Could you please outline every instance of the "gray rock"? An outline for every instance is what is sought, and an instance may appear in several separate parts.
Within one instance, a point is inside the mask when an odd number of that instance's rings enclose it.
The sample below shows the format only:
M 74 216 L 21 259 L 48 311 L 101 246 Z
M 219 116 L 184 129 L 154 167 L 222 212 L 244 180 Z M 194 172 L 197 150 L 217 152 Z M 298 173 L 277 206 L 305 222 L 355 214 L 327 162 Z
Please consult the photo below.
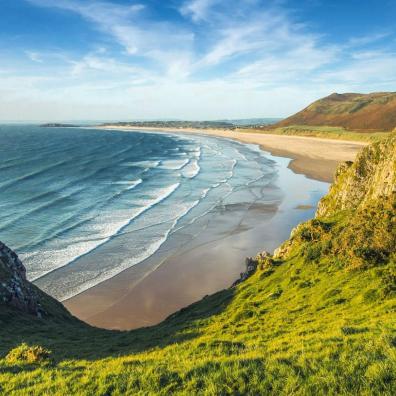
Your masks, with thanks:
M 16 253 L 6 246 L 4 243 L 0 242 L 0 301 L 21 311 L 34 315 L 41 318 L 44 312 L 39 303 L 39 299 L 36 290 L 26 279 L 26 270 Z

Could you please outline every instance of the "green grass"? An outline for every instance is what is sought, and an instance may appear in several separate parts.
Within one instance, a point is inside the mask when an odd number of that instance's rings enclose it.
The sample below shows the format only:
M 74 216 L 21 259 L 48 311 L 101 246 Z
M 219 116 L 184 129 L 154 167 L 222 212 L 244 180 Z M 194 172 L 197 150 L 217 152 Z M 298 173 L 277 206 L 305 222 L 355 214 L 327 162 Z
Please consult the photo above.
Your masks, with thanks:
M 297 136 L 315 137 L 342 140 L 359 141 L 372 143 L 389 137 L 390 132 L 368 132 L 350 131 L 341 127 L 321 126 L 294 125 L 286 127 L 270 129 L 239 129 L 240 132 L 259 133 L 265 133 L 282 135 Z
M 391 194 L 365 202 L 361 195 L 353 195 L 347 209 L 340 207 L 339 195 L 347 188 L 367 190 L 365 198 L 382 186 L 382 179 L 362 170 L 375 163 L 381 175 L 381 164 L 394 159 L 396 139 L 365 150 L 356 163 L 339 174 L 330 196 L 323 201 L 331 210 L 297 228 L 279 255 L 271 259 L 262 259 L 255 274 L 235 288 L 218 292 L 178 312 L 157 326 L 128 332 L 109 331 L 93 328 L 67 316 L 54 302 L 45 306 L 53 315 L 49 318 L 37 319 L 2 305 L 0 311 L 0 394 L 14 395 L 158 395 L 180 394 L 185 395 L 266 395 L 396 395 L 396 389 L 396 207 L 395 196 Z M 366 179 L 371 181 L 370 187 L 365 185 Z
M 392 296 L 382 297 L 383 282 L 375 269 L 349 272 L 338 268 L 324 259 L 317 264 L 307 263 L 299 254 L 287 261 L 280 263 L 269 277 L 261 270 L 234 291 L 225 291 L 201 301 L 157 327 L 128 333 L 110 332 L 77 325 L 47 324 L 39 319 L 30 324 L 29 333 L 20 331 L 23 324 L 15 321 L 12 326 L 2 323 L 10 333 L 8 338 L 2 338 L 2 353 L 23 340 L 31 344 L 40 344 L 51 350 L 54 362 L 46 364 L 11 364 L 5 360 L 0 360 L 0 386 L 3 394 L 89 394 L 93 395 L 120 394 L 168 394 L 175 391 L 184 394 L 324 394 L 394 394 L 396 387 L 396 299 Z
M 2 310 L 0 316 L 2 330 L 0 352 L 3 357 L 13 347 L 25 342 L 31 345 L 40 345 L 51 351 L 51 361 L 37 364 L 28 364 L 24 361 L 10 363 L 7 359 L 0 360 L 0 390 L 5 394 L 86 394 L 90 395 L 129 394 L 253 394 L 366 394 L 393 395 L 396 389 L 396 293 L 388 290 L 384 274 L 396 268 L 393 256 L 385 263 L 367 268 L 348 269 L 346 264 L 330 254 L 307 254 L 313 239 L 324 240 L 313 232 L 306 232 L 307 227 L 300 228 L 286 260 L 272 260 L 261 268 L 250 278 L 235 289 L 225 290 L 209 297 L 174 315 L 158 326 L 130 332 L 115 332 L 91 328 L 79 322 L 56 317 L 49 321 L 29 318 L 10 309 Z M 354 216 L 354 212 L 345 212 L 327 221 L 325 232 L 338 234 L 340 228 Z

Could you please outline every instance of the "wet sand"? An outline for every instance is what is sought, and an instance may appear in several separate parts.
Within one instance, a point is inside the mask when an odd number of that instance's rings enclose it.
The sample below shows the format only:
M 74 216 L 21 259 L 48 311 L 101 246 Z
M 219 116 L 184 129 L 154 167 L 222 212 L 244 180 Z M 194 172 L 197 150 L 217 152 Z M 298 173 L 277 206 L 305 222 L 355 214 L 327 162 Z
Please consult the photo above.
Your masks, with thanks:
M 259 232 L 260 226 L 254 218 L 254 212 L 259 212 L 259 218 L 271 218 L 276 212 L 276 207 L 250 209 L 242 224 L 236 224 L 231 220 L 237 209 L 226 210 L 221 216 L 222 224 L 216 225 L 197 224 L 196 227 L 207 227 L 207 232 L 199 236 L 191 243 L 169 256 L 164 251 L 129 269 L 117 276 L 67 301 L 65 305 L 75 315 L 96 326 L 114 329 L 129 329 L 147 326 L 158 323 L 174 312 L 200 299 L 204 296 L 228 287 L 236 280 L 244 269 L 244 261 L 247 251 L 258 252 L 262 246 L 262 237 L 270 241 L 271 235 Z M 172 240 L 167 243 L 172 245 Z
M 186 235 L 180 234 L 170 238 L 158 252 L 143 262 L 128 269 L 115 277 L 92 288 L 64 302 L 65 306 L 76 316 L 95 326 L 114 329 L 129 329 L 152 325 L 158 323 L 174 312 L 210 294 L 230 286 L 245 268 L 245 258 L 264 250 L 272 251 L 283 241 L 288 238 L 291 229 L 299 223 L 313 216 L 318 199 L 327 191 L 328 184 L 308 179 L 304 176 L 294 174 L 288 167 L 290 159 L 272 157 L 277 163 L 279 176 L 277 182 L 280 191 L 271 198 L 272 204 L 262 205 L 216 207 L 212 213 L 193 225 Z

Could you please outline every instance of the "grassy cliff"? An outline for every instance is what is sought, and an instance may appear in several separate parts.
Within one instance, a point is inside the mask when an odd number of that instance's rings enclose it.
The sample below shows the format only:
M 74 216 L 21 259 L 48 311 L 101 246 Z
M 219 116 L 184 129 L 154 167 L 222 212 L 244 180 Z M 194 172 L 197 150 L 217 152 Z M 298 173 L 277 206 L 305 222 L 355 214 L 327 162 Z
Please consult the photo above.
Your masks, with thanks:
M 277 394 L 327 394 L 392 395 L 396 393 L 396 288 L 395 225 L 396 203 L 395 199 L 396 137 L 364 149 L 354 164 L 343 164 L 338 170 L 336 180 L 329 193 L 320 203 L 316 218 L 297 227 L 273 257 L 259 257 L 257 271 L 237 286 L 208 297 L 173 315 L 158 326 L 129 332 L 115 332 L 92 328 L 59 312 L 40 319 L 3 303 L 0 313 L 0 394 L 75 394 L 102 395 L 145 394 Z M 42 349 L 28 347 L 38 344 Z

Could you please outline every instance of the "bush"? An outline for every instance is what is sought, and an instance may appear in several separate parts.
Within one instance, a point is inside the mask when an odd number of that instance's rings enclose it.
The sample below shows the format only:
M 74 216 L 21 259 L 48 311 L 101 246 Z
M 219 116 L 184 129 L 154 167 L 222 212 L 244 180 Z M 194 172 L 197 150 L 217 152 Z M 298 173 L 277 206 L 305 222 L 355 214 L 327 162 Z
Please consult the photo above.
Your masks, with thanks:
M 278 285 L 276 289 L 269 297 L 272 299 L 277 299 L 282 295 L 283 291 L 283 289 L 279 286 Z
M 320 258 L 321 256 L 321 252 L 322 250 L 320 244 L 312 244 L 314 245 L 310 245 L 306 248 L 305 255 L 306 261 L 314 261 Z
M 30 346 L 24 343 L 19 346 L 13 349 L 8 353 L 6 357 L 6 361 L 11 364 L 24 363 L 32 364 L 33 363 L 42 363 L 50 360 L 51 351 L 50 351 L 41 346 Z
M 354 252 L 356 256 L 361 258 L 366 262 L 372 265 L 377 265 L 385 263 L 388 261 L 390 253 L 384 249 L 378 248 L 374 248 L 365 246 L 363 247 L 359 247 L 354 250 Z
M 396 268 L 390 268 L 384 273 L 383 278 L 384 287 L 383 292 L 384 296 L 387 296 L 396 293 Z

